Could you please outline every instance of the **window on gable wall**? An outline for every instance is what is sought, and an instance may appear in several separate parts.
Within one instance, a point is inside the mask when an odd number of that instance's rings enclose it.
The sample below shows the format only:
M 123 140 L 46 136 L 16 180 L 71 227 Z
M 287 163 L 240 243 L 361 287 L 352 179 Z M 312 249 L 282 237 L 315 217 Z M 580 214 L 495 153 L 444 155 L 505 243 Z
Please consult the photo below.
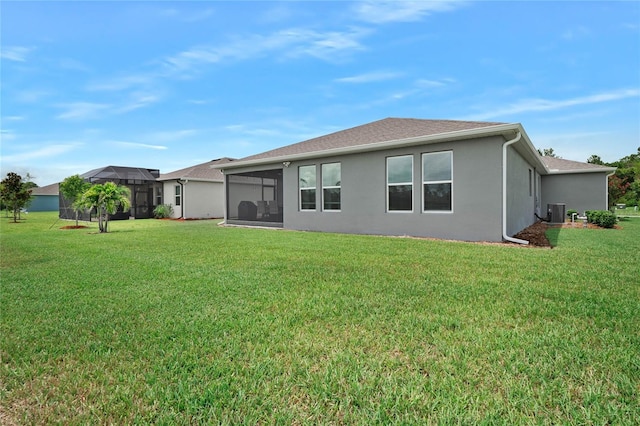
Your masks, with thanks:
M 423 186 L 423 211 L 452 211 L 452 151 L 428 153 L 422 154 Z
M 310 165 L 308 166 L 299 166 L 299 188 L 300 210 L 316 210 L 316 165 Z
M 413 211 L 413 155 L 387 157 L 387 211 Z
M 341 163 L 330 163 L 328 164 L 322 164 L 322 182 L 323 210 L 339 211 L 341 208 Z

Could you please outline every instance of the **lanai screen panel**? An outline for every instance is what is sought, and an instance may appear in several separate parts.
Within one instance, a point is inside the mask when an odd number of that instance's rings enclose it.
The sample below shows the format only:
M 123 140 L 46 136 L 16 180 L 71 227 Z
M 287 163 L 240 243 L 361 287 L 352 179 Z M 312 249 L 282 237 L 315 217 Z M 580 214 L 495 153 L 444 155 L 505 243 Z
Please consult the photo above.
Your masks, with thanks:
M 231 175 L 227 175 L 227 220 L 282 223 L 282 170 L 276 170 L 262 171 Z

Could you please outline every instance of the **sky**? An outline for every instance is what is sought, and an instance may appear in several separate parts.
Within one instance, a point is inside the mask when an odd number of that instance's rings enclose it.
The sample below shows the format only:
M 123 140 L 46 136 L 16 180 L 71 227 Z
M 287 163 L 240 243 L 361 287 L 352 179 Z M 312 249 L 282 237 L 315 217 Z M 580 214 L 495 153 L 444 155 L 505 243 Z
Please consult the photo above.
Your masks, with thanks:
M 640 142 L 640 2 L 518 1 L 446 1 L 412 2 L 393 1 L 253 2 L 183 1 L 179 2 L 1 1 L 0 6 L 0 173 L 16 172 L 42 186 L 100 167 L 113 165 L 159 169 L 162 174 L 223 157 L 240 158 L 388 117 L 490 121 L 522 124 L 536 148 L 551 148 L 562 158 L 581 162 L 596 154 L 608 163 L 637 152 Z

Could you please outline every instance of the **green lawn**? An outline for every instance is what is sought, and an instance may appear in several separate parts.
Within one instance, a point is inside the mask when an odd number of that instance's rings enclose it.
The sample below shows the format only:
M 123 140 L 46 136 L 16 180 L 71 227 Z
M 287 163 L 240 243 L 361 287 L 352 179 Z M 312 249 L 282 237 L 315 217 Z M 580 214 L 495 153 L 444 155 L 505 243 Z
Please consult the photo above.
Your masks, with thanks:
M 412 239 L 218 227 L 215 221 L 175 221 L 143 220 L 111 222 L 109 234 L 98 234 L 95 222 L 90 229 L 61 230 L 54 213 L 30 213 L 17 225 L 1 217 L 0 424 L 430 424 L 637 424 L 640 408 L 640 218 L 621 220 L 619 230 L 554 229 L 551 237 L 558 247 L 543 249 Z
M 616 215 L 621 216 L 640 216 L 640 209 L 636 207 L 627 207 L 623 209 L 614 208 L 613 210 Z

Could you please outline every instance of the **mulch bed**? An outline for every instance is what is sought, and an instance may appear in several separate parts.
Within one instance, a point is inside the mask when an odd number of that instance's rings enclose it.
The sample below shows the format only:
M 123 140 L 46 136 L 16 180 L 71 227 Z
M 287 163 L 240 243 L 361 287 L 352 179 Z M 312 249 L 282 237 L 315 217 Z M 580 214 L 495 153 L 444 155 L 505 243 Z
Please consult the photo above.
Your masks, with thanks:
M 548 227 L 547 223 L 541 222 L 537 222 L 521 231 L 513 236 L 516 238 L 528 241 L 531 246 L 542 247 L 552 247 L 548 239 L 545 234 Z
M 591 223 L 587 223 L 585 227 L 583 221 L 581 220 L 574 222 L 566 222 L 562 224 L 555 224 L 551 225 L 540 221 L 524 229 L 513 237 L 529 241 L 529 246 L 540 247 L 552 247 L 545 233 L 549 227 L 573 228 L 596 229 L 601 229 L 603 228 Z M 615 225 L 614 229 L 620 229 L 619 225 Z

